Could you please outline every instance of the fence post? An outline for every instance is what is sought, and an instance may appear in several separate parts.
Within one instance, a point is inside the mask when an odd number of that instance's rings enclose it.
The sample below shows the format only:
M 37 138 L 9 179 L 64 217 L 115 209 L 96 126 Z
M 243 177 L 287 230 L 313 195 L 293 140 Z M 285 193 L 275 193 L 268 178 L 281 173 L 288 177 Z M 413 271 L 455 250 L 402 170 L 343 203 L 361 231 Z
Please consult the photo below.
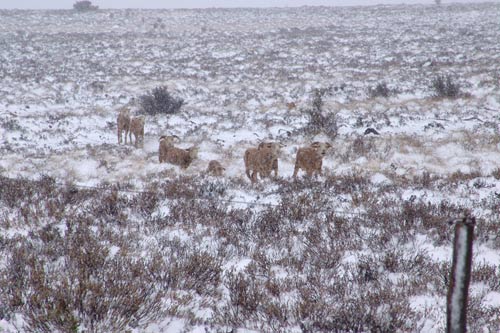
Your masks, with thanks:
M 471 272 L 472 260 L 472 254 L 473 234 L 475 223 L 475 217 L 466 217 L 455 224 L 455 230 L 453 252 L 453 257 L 451 273 L 447 299 L 447 333 L 466 333 L 467 308 L 468 292 Z

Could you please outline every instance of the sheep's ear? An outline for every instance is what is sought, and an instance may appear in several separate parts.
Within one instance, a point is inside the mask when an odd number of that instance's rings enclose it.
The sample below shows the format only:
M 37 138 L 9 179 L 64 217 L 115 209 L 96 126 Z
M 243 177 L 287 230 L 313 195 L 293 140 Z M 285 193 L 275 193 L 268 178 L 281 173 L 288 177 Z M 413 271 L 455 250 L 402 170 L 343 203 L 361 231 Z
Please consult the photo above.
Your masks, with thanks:
M 265 148 L 263 147 L 267 144 L 263 142 L 261 142 L 260 144 L 259 142 L 258 149 L 260 149 Z
M 326 145 L 327 148 L 331 148 L 333 146 L 331 144 L 327 142 Z
M 313 142 L 311 145 L 311 147 L 318 148 L 320 146 L 320 142 Z

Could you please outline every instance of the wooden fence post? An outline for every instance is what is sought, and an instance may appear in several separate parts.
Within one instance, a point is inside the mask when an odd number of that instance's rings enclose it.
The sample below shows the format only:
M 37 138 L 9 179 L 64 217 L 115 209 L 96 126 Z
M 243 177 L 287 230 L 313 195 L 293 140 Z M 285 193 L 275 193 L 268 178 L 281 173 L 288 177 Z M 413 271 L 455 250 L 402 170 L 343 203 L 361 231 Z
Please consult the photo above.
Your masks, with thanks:
M 466 217 L 455 224 L 455 231 L 453 253 L 453 259 L 447 301 L 447 333 L 465 333 L 467 329 L 466 326 L 468 291 L 470 279 L 472 263 L 472 254 L 473 234 L 475 223 L 475 218 L 471 217 Z

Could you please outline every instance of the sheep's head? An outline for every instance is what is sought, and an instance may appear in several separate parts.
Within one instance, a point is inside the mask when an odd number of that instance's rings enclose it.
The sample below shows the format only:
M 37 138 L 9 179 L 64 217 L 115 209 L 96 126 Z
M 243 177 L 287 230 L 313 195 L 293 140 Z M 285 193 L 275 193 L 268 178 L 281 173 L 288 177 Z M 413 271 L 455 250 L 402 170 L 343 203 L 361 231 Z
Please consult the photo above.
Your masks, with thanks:
M 145 123 L 145 118 L 144 116 L 143 116 L 136 117 L 136 120 L 138 124 L 140 124 L 143 128 Z
M 173 145 L 174 141 L 180 141 L 179 137 L 175 136 L 176 135 L 166 136 L 164 135 L 159 138 L 160 145 L 163 141 L 163 144 L 169 145 Z
M 322 156 L 326 155 L 326 153 L 332 146 L 330 143 L 326 142 L 315 142 L 311 144 L 311 148 L 313 148 L 316 152 Z
M 197 158 L 199 149 L 198 147 L 191 147 L 185 150 L 189 153 L 190 158 L 194 160 L 195 159 Z
M 261 142 L 258 146 L 258 150 L 267 149 L 271 151 L 274 156 L 278 156 L 280 152 L 281 148 L 285 147 L 285 145 L 281 143 L 277 142 Z

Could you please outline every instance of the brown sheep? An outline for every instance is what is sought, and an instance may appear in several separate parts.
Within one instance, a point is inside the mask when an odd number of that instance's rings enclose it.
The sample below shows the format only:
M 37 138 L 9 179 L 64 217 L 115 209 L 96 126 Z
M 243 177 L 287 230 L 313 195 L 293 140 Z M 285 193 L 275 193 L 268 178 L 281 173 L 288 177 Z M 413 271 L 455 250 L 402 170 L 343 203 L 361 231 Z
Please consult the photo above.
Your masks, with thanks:
M 160 138 L 159 149 L 159 162 L 161 163 L 165 162 L 179 166 L 183 169 L 187 168 L 197 156 L 198 148 L 192 147 L 185 149 L 178 148 L 173 146 L 173 140 L 176 136 L 163 136 Z
M 211 160 L 208 165 L 207 172 L 207 174 L 212 175 L 217 177 L 221 177 L 222 176 L 225 169 L 220 163 L 219 161 L 215 160 Z
M 138 147 L 138 143 L 142 148 L 144 145 L 144 130 L 145 120 L 144 116 L 137 116 L 139 117 L 135 117 L 131 118 L 130 123 L 129 133 L 130 139 L 130 143 L 132 143 L 132 134 L 134 135 L 135 139 L 135 147 Z
M 303 147 L 298 149 L 296 157 L 296 161 L 293 176 L 295 179 L 299 170 L 299 169 L 303 169 L 310 178 L 314 173 L 322 175 L 322 160 L 326 153 L 328 149 L 332 147 L 331 144 L 327 143 L 314 142 L 308 147 Z
M 275 142 L 263 142 L 256 148 L 250 148 L 246 150 L 244 155 L 245 171 L 248 178 L 253 182 L 257 182 L 257 174 L 259 174 L 261 178 L 269 177 L 273 170 L 276 178 L 278 174 L 278 157 L 282 144 Z
M 296 108 L 296 104 L 293 102 L 288 102 L 290 103 L 286 103 L 287 108 L 289 111 L 294 109 Z
M 118 140 L 118 144 L 122 144 L 122 132 L 125 132 L 125 145 L 127 142 L 127 136 L 129 132 L 130 126 L 130 110 L 126 108 L 122 108 L 117 118 L 117 124 Z
M 180 140 L 177 136 L 173 135 L 174 136 L 161 136 L 159 140 L 159 162 L 162 163 L 166 161 L 166 155 L 169 148 L 169 147 L 173 147 L 174 140 Z

